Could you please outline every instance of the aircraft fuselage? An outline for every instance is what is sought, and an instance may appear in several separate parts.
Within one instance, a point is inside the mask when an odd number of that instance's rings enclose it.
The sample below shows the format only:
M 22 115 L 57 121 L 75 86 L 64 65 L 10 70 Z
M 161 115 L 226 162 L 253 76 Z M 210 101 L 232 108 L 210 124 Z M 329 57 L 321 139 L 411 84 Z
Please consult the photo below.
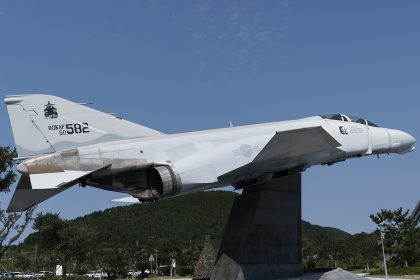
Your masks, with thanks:
M 56 165 L 65 170 L 77 170 L 81 171 L 108 166 L 107 168 L 98 171 L 84 179 L 83 184 L 114 191 L 125 192 L 144 200 L 154 199 L 150 191 L 148 170 L 154 166 L 169 166 L 180 184 L 172 195 L 231 185 L 240 187 L 257 180 L 262 180 L 280 172 L 300 172 L 311 166 L 321 164 L 331 164 L 351 158 L 384 153 L 403 153 L 411 150 L 415 139 L 404 132 L 347 121 L 324 119 L 320 117 L 312 117 L 303 119 L 212 130 L 109 142 L 85 146 L 52 154 L 22 162 L 17 170 L 23 172 L 36 166 Z M 310 130 L 305 134 L 287 137 L 285 141 L 278 142 L 261 156 L 264 149 L 276 134 L 305 130 L 306 129 L 321 128 L 338 143 L 335 148 L 317 149 L 316 145 L 322 145 L 318 139 L 312 139 Z

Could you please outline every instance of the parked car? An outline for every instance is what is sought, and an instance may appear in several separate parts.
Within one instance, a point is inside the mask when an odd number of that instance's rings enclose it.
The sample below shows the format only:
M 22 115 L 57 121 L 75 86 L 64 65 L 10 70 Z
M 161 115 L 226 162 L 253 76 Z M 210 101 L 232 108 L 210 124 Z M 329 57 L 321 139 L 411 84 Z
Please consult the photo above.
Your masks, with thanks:
M 88 271 L 85 275 L 85 276 L 93 278 L 95 276 L 96 272 L 94 271 Z
M 39 278 L 40 277 L 43 277 L 53 275 L 56 273 L 49 271 L 41 271 L 37 274 Z
M 136 278 L 137 277 L 141 275 L 141 271 L 137 271 L 129 270 L 127 274 L 129 276 L 133 276 L 133 274 Z
M 32 272 L 25 272 L 24 274 L 23 272 L 22 278 L 27 279 L 34 278 L 37 276 Z
M 10 274 L 14 275 L 13 276 L 12 278 L 23 278 L 23 273 L 21 272 L 11 272 Z

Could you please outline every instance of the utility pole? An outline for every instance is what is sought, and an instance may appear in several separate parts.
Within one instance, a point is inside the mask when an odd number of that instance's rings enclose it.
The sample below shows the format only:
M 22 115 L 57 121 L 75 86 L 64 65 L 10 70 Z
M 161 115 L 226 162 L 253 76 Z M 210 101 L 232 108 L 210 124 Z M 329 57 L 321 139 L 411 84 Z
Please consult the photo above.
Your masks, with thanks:
M 156 249 L 155 257 L 156 255 L 155 259 L 156 271 L 156 275 L 158 275 L 158 252 Z
M 36 262 L 39 266 L 39 262 L 37 254 L 37 245 L 35 245 L 35 264 Z M 39 279 L 39 275 L 38 272 L 36 278 Z

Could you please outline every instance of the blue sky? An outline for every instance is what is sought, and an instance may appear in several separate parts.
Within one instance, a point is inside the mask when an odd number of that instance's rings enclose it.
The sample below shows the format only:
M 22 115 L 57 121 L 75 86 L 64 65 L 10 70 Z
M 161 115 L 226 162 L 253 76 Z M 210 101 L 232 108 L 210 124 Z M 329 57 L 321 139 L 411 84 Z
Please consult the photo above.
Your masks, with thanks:
M 181 132 L 226 127 L 230 120 L 237 125 L 283 120 L 336 112 L 363 116 L 385 127 L 398 128 L 420 139 L 420 32 L 420 1 L 151 1 L 3 1 L 0 6 L 0 91 L 2 95 L 41 92 L 80 102 L 94 102 L 94 108 L 107 112 L 115 112 L 127 119 L 167 133 Z M 393 155 L 352 160 L 329 167 L 314 167 L 305 172 L 303 178 L 303 218 L 315 224 L 337 227 L 352 233 L 375 229 L 368 216 L 383 208 L 394 209 L 400 206 L 412 209 L 420 197 L 420 155 L 418 151 L 404 156 Z M 42 204 L 38 210 L 60 212 L 62 217 L 71 218 L 116 205 L 107 201 L 122 195 L 93 189 L 74 187 Z M 0 145 L 14 145 L 5 106 L 0 106 Z M 0 201 L 7 204 L 8 195 Z

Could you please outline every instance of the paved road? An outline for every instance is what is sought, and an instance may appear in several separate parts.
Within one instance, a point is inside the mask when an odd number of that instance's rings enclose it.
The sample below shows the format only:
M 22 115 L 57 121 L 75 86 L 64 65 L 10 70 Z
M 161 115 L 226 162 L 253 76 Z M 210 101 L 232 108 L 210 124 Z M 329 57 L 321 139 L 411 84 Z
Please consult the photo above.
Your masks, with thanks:
M 401 278 L 389 277 L 389 280 L 416 280 L 420 279 L 420 276 L 407 276 L 407 278 Z M 367 279 L 374 280 L 386 280 L 385 278 L 377 277 L 366 277 Z

